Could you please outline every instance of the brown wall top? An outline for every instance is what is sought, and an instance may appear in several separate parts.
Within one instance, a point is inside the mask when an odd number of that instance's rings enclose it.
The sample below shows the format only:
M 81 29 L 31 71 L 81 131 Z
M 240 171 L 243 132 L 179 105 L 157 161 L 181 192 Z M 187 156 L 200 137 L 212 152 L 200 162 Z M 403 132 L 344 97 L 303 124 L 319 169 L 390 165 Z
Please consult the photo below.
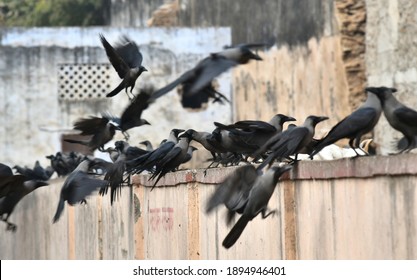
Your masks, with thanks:
M 413 174 L 417 174 L 417 165 L 415 164 L 417 157 L 415 154 L 400 154 L 402 155 L 380 156 L 373 156 L 324 161 L 312 161 L 308 160 L 300 161 L 294 169 L 288 175 L 283 177 L 284 180 L 299 180 L 345 178 L 367 178 L 377 176 L 388 175 L 393 176 Z M 197 182 L 203 184 L 216 184 L 222 182 L 225 177 L 237 167 L 228 167 L 226 168 L 209 168 L 205 173 L 203 169 L 181 170 L 173 173 L 169 173 L 158 182 L 157 186 L 173 186 L 181 184 Z M 145 174 L 143 175 L 134 175 L 132 179 L 133 184 L 144 186 L 153 186 L 153 181 L 148 181 L 149 175 Z

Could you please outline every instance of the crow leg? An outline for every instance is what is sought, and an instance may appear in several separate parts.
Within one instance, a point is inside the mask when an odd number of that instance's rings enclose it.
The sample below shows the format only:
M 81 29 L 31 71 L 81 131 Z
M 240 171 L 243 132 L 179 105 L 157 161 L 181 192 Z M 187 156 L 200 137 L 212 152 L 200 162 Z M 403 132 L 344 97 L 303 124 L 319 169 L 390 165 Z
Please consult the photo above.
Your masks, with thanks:
M 9 222 L 5 222 L 7 223 L 7 228 L 6 230 L 14 232 L 16 232 L 17 228 L 17 227 L 16 225 Z
M 350 158 L 353 159 L 354 159 L 361 156 L 357 151 L 355 147 L 353 142 L 355 139 L 353 138 L 349 140 L 349 145 L 352 150 L 353 148 L 353 150 L 356 154 L 356 156 Z
M 9 231 L 16 232 L 17 226 L 14 224 L 9 222 L 8 219 L 10 215 L 8 214 L 6 218 L 2 218 L 1 220 L 5 222 L 7 225 L 7 226 L 6 230 Z
M 130 91 L 131 95 L 129 94 L 128 87 L 126 87 L 125 90 L 125 92 L 130 102 L 131 101 L 132 101 L 135 96 L 132 92 L 133 88 L 132 86 Z
M 298 153 L 296 153 L 294 158 L 293 163 L 297 163 L 299 161 L 298 157 Z
M 276 211 L 277 210 L 273 210 L 268 213 L 266 213 L 267 209 L 266 208 L 262 210 L 261 215 L 262 213 L 262 218 L 265 219 L 272 214 L 273 215 L 275 215 Z
M 122 131 L 122 133 L 125 139 L 125 141 L 128 141 L 130 137 L 130 136 L 126 131 Z

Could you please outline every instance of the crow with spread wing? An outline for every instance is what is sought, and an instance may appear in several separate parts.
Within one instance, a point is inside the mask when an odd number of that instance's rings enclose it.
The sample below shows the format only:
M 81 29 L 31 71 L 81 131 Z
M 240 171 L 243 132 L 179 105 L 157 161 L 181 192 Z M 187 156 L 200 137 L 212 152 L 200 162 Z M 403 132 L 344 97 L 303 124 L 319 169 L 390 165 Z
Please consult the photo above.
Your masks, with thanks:
M 254 47 L 269 46 L 266 44 L 243 44 L 233 47 L 229 47 L 220 52 L 214 53 L 202 60 L 192 69 L 184 73 L 177 79 L 166 86 L 158 90 L 152 95 L 152 99 L 159 98 L 172 90 L 179 85 L 182 85 L 182 103 L 184 108 L 201 108 L 203 104 L 207 102 L 209 98 L 213 98 L 217 101 L 227 100 L 225 96 L 216 91 L 213 85 L 213 80 L 219 75 L 233 67 L 247 63 L 251 60 L 263 60 L 260 56 L 252 52 L 250 48 Z
M 137 79 L 143 72 L 148 70 L 142 65 L 143 58 L 135 42 L 123 35 L 120 42 L 115 45 L 115 47 L 111 46 L 102 34 L 100 34 L 100 39 L 108 57 L 111 63 L 121 79 L 123 79 L 122 81 L 114 90 L 107 94 L 107 97 L 112 97 L 116 95 L 124 89 L 128 97 L 128 89 L 130 86 L 130 93 L 132 93 L 135 83 Z

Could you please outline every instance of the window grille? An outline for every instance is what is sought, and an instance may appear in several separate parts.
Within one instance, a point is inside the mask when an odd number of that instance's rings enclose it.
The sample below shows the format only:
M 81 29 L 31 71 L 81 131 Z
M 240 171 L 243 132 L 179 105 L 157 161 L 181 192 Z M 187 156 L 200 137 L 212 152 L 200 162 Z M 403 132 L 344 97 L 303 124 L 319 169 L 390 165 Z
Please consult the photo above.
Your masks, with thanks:
M 60 64 L 58 67 L 58 91 L 59 99 L 64 100 L 76 100 L 99 99 L 105 98 L 106 94 L 112 90 L 111 85 L 111 64 Z

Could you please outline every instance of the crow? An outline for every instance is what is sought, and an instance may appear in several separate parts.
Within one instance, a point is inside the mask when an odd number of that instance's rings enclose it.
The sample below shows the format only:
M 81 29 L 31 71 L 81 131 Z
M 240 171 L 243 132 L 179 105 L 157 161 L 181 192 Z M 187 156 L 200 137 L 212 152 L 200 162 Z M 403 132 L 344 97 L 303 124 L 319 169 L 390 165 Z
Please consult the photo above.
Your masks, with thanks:
M 143 57 L 138 48 L 135 42 L 131 40 L 126 36 L 122 36 L 120 42 L 115 45 L 115 47 L 111 46 L 102 34 L 100 34 L 100 39 L 108 57 L 111 63 L 121 79 L 123 79 L 122 81 L 114 90 L 107 94 L 107 97 L 112 97 L 118 94 L 121 90 L 125 89 L 125 91 L 129 98 L 128 91 L 129 86 L 130 88 L 130 93 L 132 93 L 135 83 L 137 79 L 143 72 L 148 70 L 142 65 Z

